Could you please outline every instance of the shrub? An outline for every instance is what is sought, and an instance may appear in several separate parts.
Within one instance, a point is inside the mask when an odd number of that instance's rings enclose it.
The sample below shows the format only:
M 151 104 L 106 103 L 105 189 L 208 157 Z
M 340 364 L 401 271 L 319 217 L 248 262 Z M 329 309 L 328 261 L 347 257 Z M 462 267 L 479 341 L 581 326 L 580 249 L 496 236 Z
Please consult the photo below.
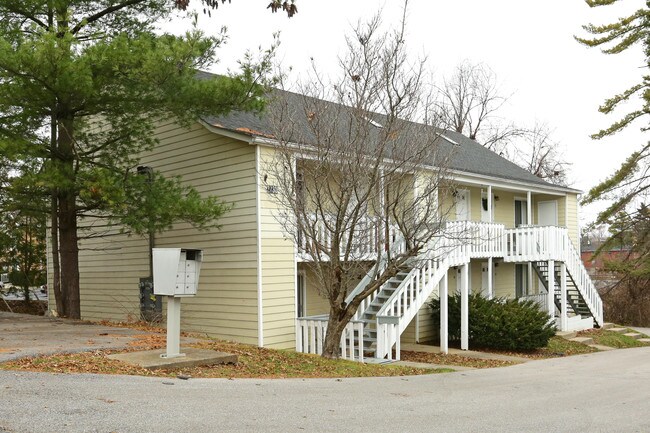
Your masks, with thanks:
M 478 294 L 471 294 L 469 298 L 469 342 L 474 346 L 505 350 L 514 350 L 529 351 L 546 346 L 550 337 L 554 335 L 556 330 L 547 313 L 541 311 L 533 301 L 520 302 L 514 299 L 505 299 L 501 298 L 487 299 Z M 449 339 L 454 340 L 460 340 L 460 294 L 449 295 L 448 302 L 448 309 Z M 429 304 L 433 311 L 432 315 L 436 325 L 440 320 L 440 303 L 438 299 L 434 299 Z

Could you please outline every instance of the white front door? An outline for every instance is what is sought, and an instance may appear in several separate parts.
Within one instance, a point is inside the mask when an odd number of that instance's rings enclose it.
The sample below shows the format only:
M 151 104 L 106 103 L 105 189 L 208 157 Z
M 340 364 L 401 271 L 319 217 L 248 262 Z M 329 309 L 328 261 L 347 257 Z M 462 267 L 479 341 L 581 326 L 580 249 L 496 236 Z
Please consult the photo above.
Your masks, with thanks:
M 558 226 L 557 209 L 557 201 L 553 200 L 554 201 L 542 201 L 538 203 L 538 226 Z
M 457 190 L 455 198 L 456 214 L 456 220 L 461 221 L 466 221 L 470 220 L 470 194 L 469 190 Z

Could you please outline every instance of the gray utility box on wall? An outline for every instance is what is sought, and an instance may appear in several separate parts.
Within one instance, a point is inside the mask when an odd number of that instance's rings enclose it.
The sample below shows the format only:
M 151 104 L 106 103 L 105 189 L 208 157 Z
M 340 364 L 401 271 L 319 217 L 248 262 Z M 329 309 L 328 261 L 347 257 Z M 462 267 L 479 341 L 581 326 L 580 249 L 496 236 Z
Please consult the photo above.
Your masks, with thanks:
M 202 260 L 202 250 L 194 249 L 170 248 L 153 248 L 153 260 L 154 294 L 166 296 L 179 297 L 196 296 Z

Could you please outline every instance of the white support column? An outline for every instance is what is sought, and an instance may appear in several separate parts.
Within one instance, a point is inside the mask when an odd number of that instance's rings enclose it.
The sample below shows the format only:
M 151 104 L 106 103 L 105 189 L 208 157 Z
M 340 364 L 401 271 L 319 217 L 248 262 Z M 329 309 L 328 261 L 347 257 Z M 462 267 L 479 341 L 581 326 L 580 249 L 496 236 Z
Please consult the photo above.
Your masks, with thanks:
M 469 263 L 466 263 L 461 266 L 461 350 L 468 350 L 469 346 L 468 341 L 469 336 L 468 323 L 468 300 L 469 290 L 468 279 Z
M 533 224 L 532 211 L 532 196 L 531 191 L 527 191 L 527 222 L 528 226 Z
M 549 259 L 548 264 L 548 271 L 547 275 L 548 279 L 548 293 L 547 300 L 548 312 L 551 317 L 555 317 L 555 308 L 554 297 L 555 293 L 554 266 L 554 261 Z
M 379 249 L 377 257 L 381 256 L 388 243 L 388 239 L 385 238 L 386 230 L 385 219 L 385 186 L 384 171 L 380 169 L 379 174 L 379 207 L 380 229 L 378 245 L 378 249 Z
M 181 301 L 180 297 L 167 296 L 167 329 L 166 350 L 166 354 L 160 356 L 164 358 L 172 358 L 184 356 L 185 355 L 180 353 L 180 321 Z
M 567 297 L 566 276 L 567 278 L 566 269 L 566 265 L 564 262 L 560 264 L 560 280 L 561 300 L 560 323 L 560 331 L 568 331 L 567 301 Z
M 488 222 L 491 223 L 493 222 L 493 215 L 492 211 L 493 201 L 492 186 L 488 184 L 487 191 L 487 202 Z
M 440 282 L 439 287 L 440 313 L 440 349 L 441 353 L 448 354 L 448 272 L 445 273 Z
M 493 280 L 493 258 L 489 256 L 488 261 L 488 299 L 492 299 L 494 297 Z

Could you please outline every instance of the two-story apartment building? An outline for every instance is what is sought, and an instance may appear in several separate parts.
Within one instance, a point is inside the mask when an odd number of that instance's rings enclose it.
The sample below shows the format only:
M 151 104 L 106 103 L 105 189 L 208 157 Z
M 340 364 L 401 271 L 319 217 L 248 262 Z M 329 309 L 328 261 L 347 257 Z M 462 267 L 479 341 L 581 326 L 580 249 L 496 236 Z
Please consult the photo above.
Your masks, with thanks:
M 439 138 L 454 151 L 447 170 L 453 182 L 453 194 L 441 194 L 440 200 L 449 204 L 447 230 L 469 232 L 466 242 L 451 245 L 434 260 L 421 261 L 389 286 L 381 288 L 363 303 L 342 340 L 342 355 L 356 357 L 371 350 L 380 358 L 392 356 L 393 346 L 399 351 L 400 341 L 416 342 L 430 340 L 439 324 L 432 324 L 425 300 L 456 290 L 465 296 L 478 290 L 488 296 L 535 299 L 547 311 L 558 318 L 558 328 L 577 329 L 602 324 L 602 305 L 581 263 L 576 247 L 579 243 L 577 190 L 547 183 L 463 135 L 443 130 Z M 187 130 L 172 122 L 160 124 L 156 131 L 159 143 L 154 150 L 141 158 L 143 164 L 170 176 L 178 175 L 205 195 L 215 195 L 235 206 L 220 221 L 221 229 L 201 233 L 182 223 L 152 240 L 155 247 L 178 247 L 202 249 L 204 253 L 198 296 L 183 300 L 182 328 L 218 337 L 273 348 L 291 348 L 317 354 L 327 323 L 328 303 L 318 295 L 318 288 L 304 256 L 277 220 L 277 206 L 264 183 L 266 172 L 265 161 L 272 159 L 276 144 L 267 118 L 245 113 L 234 113 L 226 117 L 202 119 Z M 104 231 L 104 236 L 84 240 L 80 246 L 81 312 L 84 319 L 128 320 L 140 318 L 139 279 L 149 274 L 150 240 L 124 235 L 93 220 L 93 230 Z M 462 347 L 467 348 L 467 312 L 465 308 Z M 446 348 L 446 322 L 440 324 L 441 345 Z

